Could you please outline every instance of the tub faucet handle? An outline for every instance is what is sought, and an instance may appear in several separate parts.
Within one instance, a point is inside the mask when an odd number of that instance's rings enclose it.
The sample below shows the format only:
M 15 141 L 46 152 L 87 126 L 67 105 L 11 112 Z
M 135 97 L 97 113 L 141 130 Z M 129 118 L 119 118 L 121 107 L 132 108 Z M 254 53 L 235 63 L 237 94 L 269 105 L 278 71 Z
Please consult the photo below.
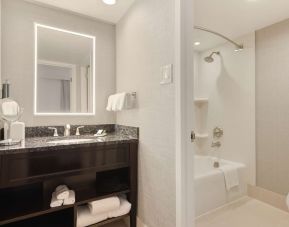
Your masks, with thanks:
M 219 127 L 215 127 L 213 130 L 213 134 L 214 138 L 221 138 L 224 134 L 224 130 L 223 129 Z

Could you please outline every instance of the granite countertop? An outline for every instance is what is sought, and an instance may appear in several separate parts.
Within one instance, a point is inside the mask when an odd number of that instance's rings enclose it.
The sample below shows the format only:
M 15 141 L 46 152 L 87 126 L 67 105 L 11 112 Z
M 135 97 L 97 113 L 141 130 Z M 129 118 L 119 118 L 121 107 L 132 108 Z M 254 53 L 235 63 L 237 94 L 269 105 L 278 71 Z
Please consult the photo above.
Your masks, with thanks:
M 75 136 L 65 137 L 61 136 L 57 137 L 37 137 L 27 138 L 23 141 L 21 145 L 11 146 L 0 146 L 0 155 L 33 152 L 46 151 L 58 149 L 65 149 L 69 148 L 69 149 L 81 147 L 87 147 L 99 145 L 99 146 L 108 145 L 120 144 L 125 143 L 138 143 L 138 138 L 130 135 L 126 135 L 119 133 L 111 133 L 106 136 L 102 137 L 94 137 L 93 135 Z M 89 141 L 76 142 L 65 144 L 46 143 L 50 141 L 63 140 L 68 140 L 70 139 L 89 139 Z

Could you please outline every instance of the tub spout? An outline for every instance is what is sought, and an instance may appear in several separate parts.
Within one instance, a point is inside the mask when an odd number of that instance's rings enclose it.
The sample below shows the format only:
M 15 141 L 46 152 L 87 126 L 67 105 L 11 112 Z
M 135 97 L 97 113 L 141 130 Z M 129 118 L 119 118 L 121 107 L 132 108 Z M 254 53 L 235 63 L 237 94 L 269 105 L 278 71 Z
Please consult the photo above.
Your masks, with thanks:
M 212 142 L 211 147 L 215 147 L 220 148 L 221 146 L 221 142 L 217 141 L 218 142 Z

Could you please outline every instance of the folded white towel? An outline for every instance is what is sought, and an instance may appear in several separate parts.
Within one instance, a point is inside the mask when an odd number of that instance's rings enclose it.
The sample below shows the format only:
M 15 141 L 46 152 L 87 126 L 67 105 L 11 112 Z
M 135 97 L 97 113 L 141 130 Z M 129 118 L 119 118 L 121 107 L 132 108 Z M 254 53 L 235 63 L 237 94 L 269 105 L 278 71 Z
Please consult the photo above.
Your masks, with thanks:
M 57 193 L 53 192 L 50 205 L 51 208 L 62 206 L 63 202 L 63 200 L 58 200 L 56 196 L 56 194 Z
M 219 167 L 219 169 L 223 172 L 225 180 L 225 183 L 227 191 L 231 190 L 234 187 L 239 186 L 239 181 L 238 170 L 235 166 L 229 165 L 224 165 Z
M 124 93 L 119 93 L 109 96 L 108 101 L 107 107 L 106 110 L 109 111 L 121 111 L 126 109 L 130 109 L 133 108 L 134 104 L 134 99 L 130 93 L 128 93 L 122 92 Z
M 69 190 L 69 197 L 65 199 L 64 200 L 63 205 L 71 205 L 75 203 L 75 192 L 73 190 Z
M 77 227 L 83 227 L 91 225 L 98 223 L 107 219 L 108 217 L 107 213 L 102 213 L 94 215 L 90 213 L 90 210 L 88 206 L 77 207 Z
M 131 209 L 131 203 L 129 203 L 126 199 L 122 198 L 120 198 L 120 208 L 118 210 L 112 211 L 108 213 L 108 217 L 111 218 L 119 217 L 125 215 L 129 213 Z
M 67 199 L 69 196 L 69 190 L 67 186 L 65 185 L 60 185 L 55 189 L 56 197 L 57 199 L 62 200 Z
M 126 102 L 127 94 L 125 93 L 120 93 L 116 95 L 115 111 L 121 111 L 125 109 L 126 109 Z
M 91 202 L 88 203 L 88 206 L 90 210 L 91 214 L 97 214 L 106 213 L 111 211 L 116 210 L 120 208 L 120 199 L 117 197 L 112 197 L 108 198 Z

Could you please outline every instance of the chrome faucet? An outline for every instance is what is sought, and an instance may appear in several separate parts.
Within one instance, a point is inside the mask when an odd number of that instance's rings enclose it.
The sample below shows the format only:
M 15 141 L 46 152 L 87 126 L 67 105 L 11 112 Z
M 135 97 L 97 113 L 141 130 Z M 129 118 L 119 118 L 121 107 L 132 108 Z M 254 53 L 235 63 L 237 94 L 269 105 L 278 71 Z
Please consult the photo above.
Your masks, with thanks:
M 54 134 L 53 135 L 54 137 L 58 137 L 58 135 L 57 128 L 53 127 L 48 127 L 48 129 L 54 130 Z
M 64 132 L 64 136 L 67 136 L 65 137 L 70 136 L 70 131 L 71 127 L 70 124 L 66 124 L 64 128 L 65 128 Z
M 85 127 L 83 126 L 79 126 L 78 128 L 77 126 L 76 133 L 75 135 L 77 136 L 80 136 L 80 131 L 78 130 Z

